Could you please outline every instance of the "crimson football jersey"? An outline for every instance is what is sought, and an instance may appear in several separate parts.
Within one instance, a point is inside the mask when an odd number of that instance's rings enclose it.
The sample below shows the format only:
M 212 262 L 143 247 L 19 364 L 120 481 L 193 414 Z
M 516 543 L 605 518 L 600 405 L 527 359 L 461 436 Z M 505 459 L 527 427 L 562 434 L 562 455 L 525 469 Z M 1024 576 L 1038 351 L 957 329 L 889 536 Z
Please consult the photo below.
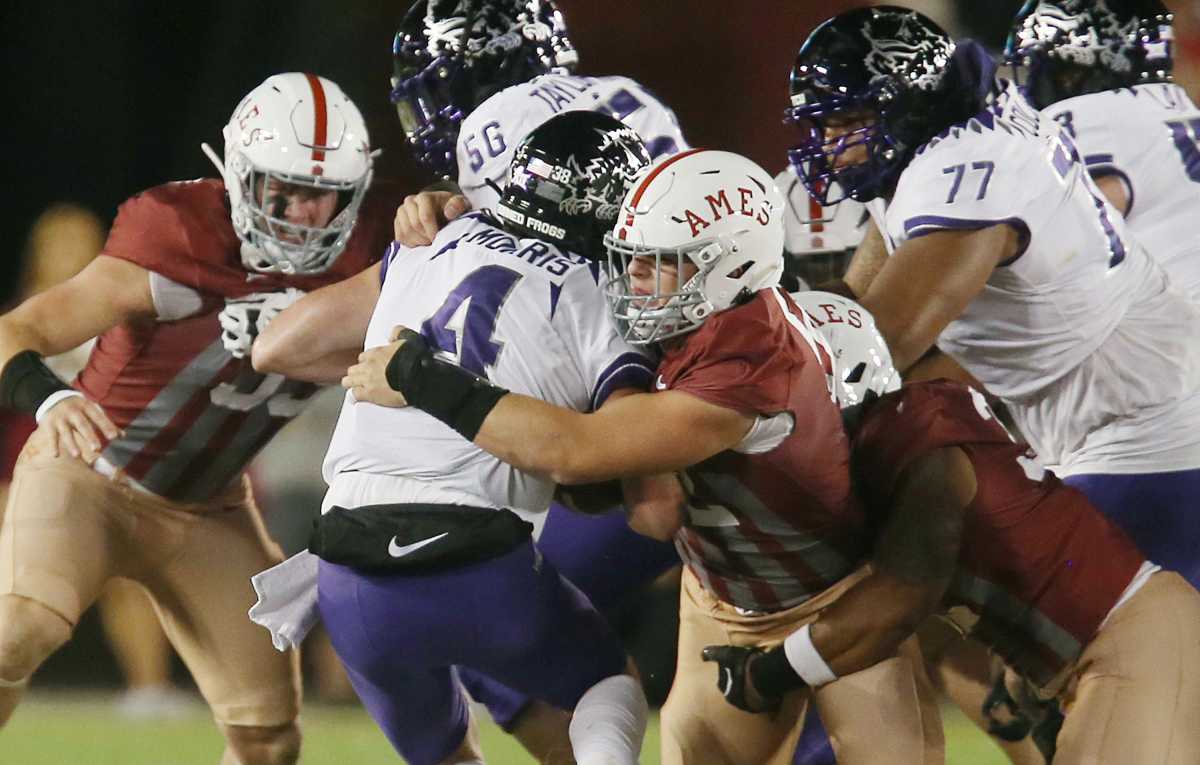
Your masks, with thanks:
M 678 346 L 666 350 L 657 387 L 682 391 L 719 406 L 766 418 L 786 413 L 795 421 L 790 434 L 771 450 L 758 454 L 728 450 L 688 469 L 684 477 L 690 499 L 689 520 L 676 539 L 682 557 L 705 587 L 723 600 L 745 610 L 772 611 L 797 605 L 849 574 L 868 553 L 863 514 L 852 493 L 849 470 L 849 442 L 830 391 L 830 359 L 827 348 L 803 314 L 780 289 L 766 289 L 745 304 L 715 314 Z
M 913 461 L 935 449 L 958 446 L 970 460 L 977 480 L 977 493 L 967 509 L 956 575 L 947 594 L 947 603 L 965 605 L 981 616 L 972 633 L 1033 681 L 1043 686 L 1077 658 L 1145 561 L 1131 540 L 1088 502 L 1085 496 L 1042 468 L 1024 446 L 1014 443 L 988 407 L 982 393 L 948 380 L 914 383 L 885 396 L 870 407 L 854 437 L 854 476 L 870 512 L 887 513 L 898 477 Z
M 392 238 L 392 220 L 404 193 L 391 183 L 376 183 L 368 190 L 346 249 L 326 274 L 306 276 L 250 273 L 243 266 L 223 184 L 213 179 L 165 184 L 140 193 L 121 205 L 101 255 L 127 260 L 148 269 L 160 316 L 157 322 L 119 325 L 101 335 L 75 386 L 100 405 L 125 435 L 105 445 L 102 459 L 158 495 L 181 501 L 203 501 L 224 489 L 287 420 L 299 413 L 317 386 L 253 372 L 249 359 L 236 359 L 223 347 L 218 316 L 227 299 L 293 287 L 309 291 L 351 276 L 379 260 Z M 160 294 L 175 307 L 165 312 L 159 304 Z

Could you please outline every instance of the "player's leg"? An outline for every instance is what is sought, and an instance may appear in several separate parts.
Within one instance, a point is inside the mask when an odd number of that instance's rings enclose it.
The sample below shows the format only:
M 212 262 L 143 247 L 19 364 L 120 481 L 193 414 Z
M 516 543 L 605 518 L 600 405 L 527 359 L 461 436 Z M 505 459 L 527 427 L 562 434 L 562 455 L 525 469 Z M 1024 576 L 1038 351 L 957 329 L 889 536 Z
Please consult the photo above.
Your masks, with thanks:
M 1180 471 L 1132 475 L 1085 474 L 1070 476 L 1064 482 L 1084 492 L 1093 504 L 1128 533 L 1148 559 L 1170 570 L 1177 571 L 1195 587 L 1200 588 L 1200 513 L 1196 513 L 1196 497 L 1200 495 L 1200 469 Z
M 16 467 L 0 532 L 0 726 L 11 717 L 33 672 L 68 639 L 82 612 L 95 600 L 104 582 L 117 573 L 128 551 L 121 544 L 119 514 L 109 514 L 121 501 L 121 489 L 77 460 L 67 456 L 52 458 L 24 453 Z
M 1142 589 L 1114 611 L 1077 661 L 1077 672 L 1066 689 L 1062 704 L 1067 717 L 1059 734 L 1055 765 L 1077 765 L 1083 763 L 1155 763 L 1159 765 L 1182 765 L 1200 762 L 1200 594 L 1173 572 L 1161 572 L 1151 576 Z
M 492 562 L 494 567 L 506 575 L 494 577 L 488 593 L 475 593 L 476 608 L 482 615 L 486 647 L 460 660 L 520 691 L 572 713 L 569 735 L 576 761 L 581 765 L 593 762 L 636 763 L 646 723 L 646 700 L 615 633 L 582 593 L 560 576 L 556 569 L 528 544 Z M 502 614 L 488 604 L 493 598 L 505 606 Z
M 944 762 L 944 736 L 935 698 L 927 681 L 922 682 L 923 664 L 916 638 L 909 638 L 901 647 L 897 656 L 879 663 L 865 670 L 840 678 L 815 690 L 815 702 L 828 731 L 838 762 L 844 765 L 863 763 L 922 763 L 939 765 Z
M 494 722 L 513 737 L 542 765 L 569 765 L 574 762 L 568 731 L 571 716 L 569 712 L 532 698 L 471 668 L 459 667 L 459 681 L 474 700 L 485 705 Z
M 733 608 L 720 602 L 704 589 L 690 570 L 685 568 L 681 581 L 679 646 L 675 679 L 660 718 L 663 765 L 684 765 L 700 762 L 715 765 L 759 765 L 792 763 L 804 713 L 809 706 L 810 696 L 807 692 L 788 694 L 778 712 L 771 714 L 751 714 L 731 706 L 719 692 L 715 665 L 701 661 L 701 652 L 706 646 L 723 644 L 754 645 L 769 641 L 767 626 L 776 632 L 775 642 L 781 641 L 788 631 L 788 624 L 737 615 Z
M 922 624 L 917 634 L 928 677 L 932 682 L 934 690 L 946 696 L 981 730 L 987 732 L 989 723 L 982 713 L 983 704 L 994 686 L 994 659 L 987 647 L 975 640 L 965 638 L 959 629 L 942 618 L 934 617 Z M 1017 741 L 1011 741 L 989 734 L 992 741 L 998 745 L 1015 765 L 1044 765 L 1045 759 L 1029 735 Z
M 300 734 L 297 722 L 300 699 L 299 661 L 294 651 L 282 653 L 274 649 L 268 633 L 245 616 L 254 601 L 253 589 L 248 586 L 249 577 L 281 560 L 277 547 L 269 541 L 245 484 L 200 509 L 149 499 L 141 517 L 144 539 L 169 557 L 135 577 L 147 588 L 156 605 L 167 637 L 187 666 L 214 715 L 227 742 L 226 761 L 246 765 L 291 765 L 299 758 Z
M 597 517 L 573 512 L 553 502 L 537 544 L 544 557 L 569 581 L 585 594 L 598 611 L 607 612 L 680 561 L 673 545 L 643 537 L 630 529 L 620 508 Z M 570 756 L 566 727 L 569 715 L 548 705 L 539 703 L 512 688 L 464 666 L 460 671 L 460 678 L 474 700 L 485 705 L 494 721 L 513 736 L 542 764 L 552 765 Z
M 451 666 L 453 654 L 466 653 L 486 636 L 475 629 L 468 592 L 461 591 L 462 583 L 441 575 L 379 576 L 362 574 L 348 567 L 320 561 L 318 587 L 321 616 L 333 644 L 361 701 L 398 753 L 414 765 L 432 765 L 456 758 L 480 757 L 478 747 L 469 734 L 469 707 Z

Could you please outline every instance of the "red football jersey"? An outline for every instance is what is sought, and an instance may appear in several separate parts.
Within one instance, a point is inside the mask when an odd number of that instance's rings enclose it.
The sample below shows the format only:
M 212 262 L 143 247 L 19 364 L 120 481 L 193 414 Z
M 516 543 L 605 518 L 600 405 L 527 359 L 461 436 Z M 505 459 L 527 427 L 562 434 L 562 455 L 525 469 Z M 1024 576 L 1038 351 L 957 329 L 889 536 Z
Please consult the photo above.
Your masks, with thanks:
M 375 183 L 367 193 L 347 247 L 328 272 L 314 277 L 248 273 L 240 261 L 240 243 L 232 227 L 224 185 L 215 179 L 163 184 L 134 196 L 121 206 L 101 255 L 129 260 L 175 283 L 192 295 L 195 309 L 183 318 L 149 324 L 120 325 L 101 335 L 75 386 L 99 404 L 126 435 L 106 445 L 102 457 L 153 492 L 180 501 L 203 501 L 224 489 L 287 420 L 299 413 L 317 386 L 253 372 L 248 360 L 234 359 L 222 346 L 218 316 L 227 298 L 294 287 L 309 291 L 353 275 L 379 259 L 392 239 L 392 220 L 404 193 L 392 183 Z
M 968 606 L 981 617 L 973 633 L 1033 681 L 1043 685 L 1076 659 L 1145 561 L 1133 542 L 1080 494 L 1040 467 L 1025 447 L 1014 443 L 977 391 L 957 383 L 936 381 L 911 384 L 878 400 L 868 411 L 854 437 L 855 479 L 871 512 L 887 513 L 897 478 L 915 459 L 937 448 L 960 447 L 972 463 L 977 482 L 976 496 L 967 508 L 958 571 L 947 595 L 948 603 Z
M 686 392 L 711 403 L 753 415 L 771 416 L 787 412 L 794 420 L 794 429 L 778 446 L 760 455 L 726 451 L 688 469 L 685 478 L 692 507 L 688 524 L 676 538 L 681 555 L 701 582 L 718 597 L 740 608 L 769 611 L 795 606 L 839 580 L 860 564 L 868 551 L 863 514 L 852 493 L 849 469 L 849 442 L 830 391 L 830 357 L 804 314 L 781 290 L 769 289 L 761 291 L 746 304 L 715 314 L 677 348 L 668 349 L 660 366 L 660 387 Z

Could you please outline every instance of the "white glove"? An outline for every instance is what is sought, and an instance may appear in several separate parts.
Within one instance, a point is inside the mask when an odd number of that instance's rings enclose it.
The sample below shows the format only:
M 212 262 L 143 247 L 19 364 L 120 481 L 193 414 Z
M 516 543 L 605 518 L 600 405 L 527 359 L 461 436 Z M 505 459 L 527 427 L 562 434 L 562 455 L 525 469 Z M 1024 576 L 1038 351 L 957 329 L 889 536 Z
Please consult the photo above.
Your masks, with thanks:
M 219 320 L 222 330 L 222 341 L 225 348 L 236 358 L 247 358 L 250 354 L 252 344 L 275 316 L 305 295 L 303 291 L 292 287 L 280 292 L 257 293 L 234 299 L 227 299 L 225 308 L 219 313 Z

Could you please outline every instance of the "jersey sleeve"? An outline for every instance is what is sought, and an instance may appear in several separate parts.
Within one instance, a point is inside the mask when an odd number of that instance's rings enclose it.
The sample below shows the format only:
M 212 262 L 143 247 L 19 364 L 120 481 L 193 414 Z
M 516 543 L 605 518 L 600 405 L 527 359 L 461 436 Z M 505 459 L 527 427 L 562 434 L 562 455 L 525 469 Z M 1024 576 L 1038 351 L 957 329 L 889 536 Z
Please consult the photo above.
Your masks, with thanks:
M 596 270 L 590 266 L 573 269 L 559 286 L 551 283 L 552 319 L 583 378 L 591 387 L 590 410 L 600 407 L 614 391 L 625 388 L 649 390 L 654 371 L 653 362 L 621 338 L 612 320 L 607 301 L 599 284 Z
M 662 365 L 669 389 L 686 392 L 710 403 L 748 414 L 771 416 L 787 410 L 792 381 L 799 378 L 808 359 L 795 343 L 795 338 L 772 322 L 764 300 L 759 298 L 741 307 L 717 313 L 688 339 L 684 352 Z
M 939 231 L 971 231 L 1002 224 L 1012 227 L 1019 236 L 1017 257 L 1027 249 L 1033 231 L 1041 225 L 1047 208 L 1052 210 L 1064 193 L 1071 165 L 1068 147 L 1063 147 L 1060 162 L 1066 177 L 1055 178 L 1051 156 L 1042 156 L 1056 148 L 1045 138 L 1047 152 L 1029 151 L 1031 139 L 1013 136 L 1002 129 L 986 127 L 972 119 L 966 126 L 952 128 L 952 134 L 916 157 L 904 171 L 887 210 L 887 229 L 897 243 Z
M 131 262 L 178 283 L 199 288 L 199 267 L 192 255 L 185 226 L 180 217 L 179 208 L 152 189 L 133 196 L 120 205 L 101 254 Z
M 1066 100 L 1055 104 L 1045 110 L 1046 114 L 1059 123 L 1075 142 L 1082 160 L 1093 178 L 1116 177 L 1124 184 L 1127 197 L 1131 203 L 1136 197 L 1132 175 L 1127 165 L 1133 163 L 1144 153 L 1151 142 L 1145 138 L 1161 131 L 1161 126 L 1146 120 L 1137 105 L 1121 103 L 1128 95 L 1124 92 L 1115 93 L 1104 92 Z

